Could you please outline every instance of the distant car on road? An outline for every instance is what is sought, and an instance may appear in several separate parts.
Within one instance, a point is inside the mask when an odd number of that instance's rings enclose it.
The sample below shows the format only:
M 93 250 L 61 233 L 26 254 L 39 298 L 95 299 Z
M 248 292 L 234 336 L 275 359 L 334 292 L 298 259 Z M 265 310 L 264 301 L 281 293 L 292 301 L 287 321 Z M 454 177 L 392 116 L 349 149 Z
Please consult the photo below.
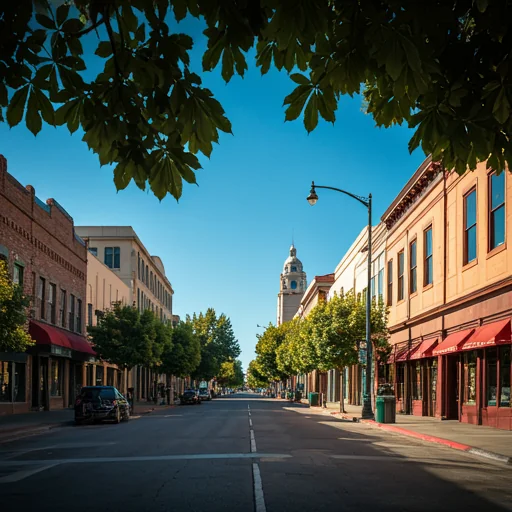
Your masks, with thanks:
M 201 388 L 198 395 L 200 400 L 205 400 L 210 401 L 212 398 L 210 393 L 208 389 L 206 388 Z
M 82 388 L 80 394 L 76 399 L 74 408 L 75 412 L 75 424 L 81 424 L 89 421 L 112 420 L 116 423 L 123 421 L 128 421 L 130 416 L 130 406 L 128 401 L 114 386 L 88 386 Z
M 198 391 L 193 390 L 186 390 L 183 394 L 180 399 L 180 403 L 181 405 L 190 404 L 200 404 L 201 402 Z

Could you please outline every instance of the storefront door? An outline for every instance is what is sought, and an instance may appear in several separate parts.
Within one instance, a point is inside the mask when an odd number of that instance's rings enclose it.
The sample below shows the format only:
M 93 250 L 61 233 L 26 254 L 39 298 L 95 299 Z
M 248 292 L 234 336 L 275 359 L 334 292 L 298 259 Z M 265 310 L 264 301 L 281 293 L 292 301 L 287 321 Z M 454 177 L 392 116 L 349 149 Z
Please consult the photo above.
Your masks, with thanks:
M 459 367 L 458 362 L 459 358 L 458 355 L 451 355 L 446 357 L 446 395 L 447 399 L 446 404 L 446 419 L 459 419 Z

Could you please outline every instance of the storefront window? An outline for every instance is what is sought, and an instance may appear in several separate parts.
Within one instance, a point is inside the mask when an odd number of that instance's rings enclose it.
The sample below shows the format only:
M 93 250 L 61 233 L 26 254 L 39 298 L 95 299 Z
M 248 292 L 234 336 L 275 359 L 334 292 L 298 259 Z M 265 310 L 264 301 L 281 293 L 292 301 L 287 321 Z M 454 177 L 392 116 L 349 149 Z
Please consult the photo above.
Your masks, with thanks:
M 505 346 L 500 348 L 500 387 L 501 391 L 500 400 L 500 406 L 510 407 L 511 383 L 511 346 Z
M 476 351 L 472 351 L 464 353 L 463 379 L 464 379 L 463 403 L 466 405 L 475 405 L 476 401 L 476 365 L 477 355 Z
M 432 401 L 436 401 L 437 384 L 437 375 L 438 371 L 437 364 L 437 359 L 433 359 L 430 366 L 431 376 L 430 383 L 431 381 L 431 399 Z
M 64 361 L 57 359 L 52 359 L 51 363 L 50 372 L 51 385 L 50 390 L 50 395 L 53 397 L 58 397 L 62 396 L 63 391 L 64 369 Z
M 11 372 L 11 367 L 12 363 L 8 362 L 0 361 L 0 402 L 11 402 L 12 398 L 12 391 L 11 387 L 12 385 Z
M 101 386 L 103 385 L 104 371 L 104 367 L 99 365 L 97 366 L 96 367 L 96 384 L 97 386 Z
M 86 366 L 86 384 L 87 386 L 91 386 L 94 385 L 93 378 L 93 371 L 94 365 L 90 364 Z
M 26 363 L 12 363 L 12 367 L 14 372 L 14 387 L 13 402 L 26 402 Z
M 487 404 L 490 406 L 497 406 L 497 348 L 492 348 L 487 350 L 486 358 L 487 366 L 486 370 L 487 380 Z
M 413 391 L 413 400 L 422 400 L 422 371 L 421 362 L 417 361 L 412 367 Z
M 397 384 L 396 395 L 397 399 L 403 399 L 405 394 L 404 391 L 404 372 L 405 366 L 403 363 L 397 365 L 397 375 L 396 380 L 397 378 Z

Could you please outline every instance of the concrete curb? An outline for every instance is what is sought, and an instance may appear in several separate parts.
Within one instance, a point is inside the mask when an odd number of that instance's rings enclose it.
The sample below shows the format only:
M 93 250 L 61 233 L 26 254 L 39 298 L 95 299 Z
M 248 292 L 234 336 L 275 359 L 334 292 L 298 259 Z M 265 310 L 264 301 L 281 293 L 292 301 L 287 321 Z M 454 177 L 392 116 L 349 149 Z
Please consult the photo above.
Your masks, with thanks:
M 457 450 L 462 451 L 484 458 L 508 464 L 512 464 L 512 457 L 510 457 L 464 444 L 438 437 L 409 430 L 408 429 L 388 424 L 382 424 L 372 420 L 361 420 L 363 423 L 388 431 L 415 438 L 420 440 L 445 446 Z

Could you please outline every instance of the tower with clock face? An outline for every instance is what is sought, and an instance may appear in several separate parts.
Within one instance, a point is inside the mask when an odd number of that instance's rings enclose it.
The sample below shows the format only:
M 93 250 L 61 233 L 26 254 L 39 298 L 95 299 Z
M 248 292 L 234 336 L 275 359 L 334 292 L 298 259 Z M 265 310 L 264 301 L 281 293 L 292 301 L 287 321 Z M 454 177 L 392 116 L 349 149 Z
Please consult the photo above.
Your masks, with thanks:
M 302 262 L 296 256 L 297 251 L 293 243 L 290 248 L 289 255 L 284 264 L 283 271 L 280 277 L 280 290 L 278 295 L 277 312 L 277 326 L 292 319 L 297 312 L 300 306 L 301 300 L 306 290 L 307 285 L 306 274 L 303 270 Z

